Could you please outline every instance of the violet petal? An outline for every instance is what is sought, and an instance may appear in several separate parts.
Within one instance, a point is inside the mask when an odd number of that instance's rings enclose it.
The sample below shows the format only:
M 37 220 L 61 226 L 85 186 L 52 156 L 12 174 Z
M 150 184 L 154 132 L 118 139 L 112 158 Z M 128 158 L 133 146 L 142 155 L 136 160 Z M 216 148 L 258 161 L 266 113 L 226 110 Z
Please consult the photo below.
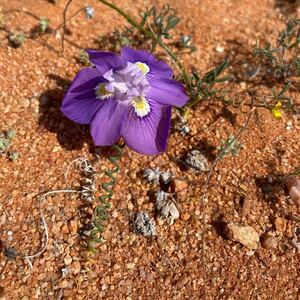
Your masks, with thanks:
M 94 144 L 97 146 L 108 146 L 116 143 L 120 136 L 121 127 L 124 117 L 126 116 L 127 106 L 119 102 L 112 99 L 106 99 L 108 100 L 103 100 L 104 102 L 103 106 L 98 111 L 91 123 L 91 127 L 90 131 L 93 138 Z
M 155 102 L 151 103 L 150 101 L 151 109 L 149 115 L 143 118 L 137 117 L 133 110 L 128 110 L 128 115 L 122 124 L 121 135 L 124 139 L 127 145 L 134 150 L 142 154 L 149 155 L 155 155 L 165 151 L 166 149 L 168 135 L 170 126 L 171 114 L 171 106 L 162 106 Z
M 174 106 L 181 107 L 186 104 L 189 98 L 188 97 L 185 92 L 183 85 L 178 82 L 174 80 L 162 78 L 163 79 L 153 79 L 149 80 L 150 86 L 149 91 L 148 89 L 147 96 L 148 96 L 153 99 L 157 102 L 166 105 L 170 105 Z
M 123 47 L 121 50 L 121 57 L 122 57 L 124 61 L 132 62 L 133 63 L 138 62 L 145 63 L 150 69 L 149 74 L 148 72 L 147 77 L 152 78 L 172 78 L 173 76 L 173 72 L 171 68 L 165 63 L 156 59 L 152 54 L 146 51 L 140 50 L 135 50 L 129 47 Z
M 99 70 L 92 68 L 86 68 L 78 72 L 67 92 L 62 103 L 61 110 L 68 118 L 80 124 L 89 124 L 103 103 L 99 100 L 96 97 L 94 88 L 99 82 L 104 81 L 100 76 Z
M 90 49 L 89 49 L 87 50 L 86 50 L 89 56 L 89 59 L 101 73 L 101 75 L 110 70 L 118 67 L 123 66 L 124 63 L 120 56 L 114 53 L 110 52 L 98 51 Z

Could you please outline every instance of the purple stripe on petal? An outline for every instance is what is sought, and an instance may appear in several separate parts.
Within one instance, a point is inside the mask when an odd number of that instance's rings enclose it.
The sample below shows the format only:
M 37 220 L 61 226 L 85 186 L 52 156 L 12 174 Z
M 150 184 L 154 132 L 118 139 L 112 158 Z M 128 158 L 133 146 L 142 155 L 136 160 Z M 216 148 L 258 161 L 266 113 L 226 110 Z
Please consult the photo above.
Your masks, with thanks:
M 85 68 L 77 73 L 77 74 L 66 94 L 64 98 L 62 103 L 61 110 L 67 117 L 75 122 L 82 124 L 89 124 L 93 118 L 97 111 L 103 104 L 100 100 L 96 99 L 95 91 L 94 89 L 97 84 L 103 81 L 98 70 L 93 68 Z
M 142 50 L 135 50 L 129 47 L 123 47 L 121 50 L 121 57 L 122 57 L 124 61 L 133 62 L 131 63 L 140 62 L 147 64 L 150 69 L 150 71 L 147 75 L 148 78 L 172 78 L 173 76 L 173 72 L 171 68 L 165 63 L 156 59 L 152 54 L 146 51 Z
M 163 106 L 156 103 L 151 103 L 151 110 L 150 114 L 146 117 L 142 118 L 136 116 L 132 110 L 128 111 L 128 117 L 124 120 L 121 131 L 121 135 L 124 139 L 127 145 L 135 151 L 147 155 L 155 155 L 165 151 L 166 149 L 171 117 L 171 106 Z
M 94 144 L 98 146 L 108 146 L 116 143 L 120 136 L 121 126 L 125 116 L 126 116 L 127 106 L 115 100 L 109 99 L 104 102 L 102 107 L 98 111 L 91 123 L 91 127 L 90 131 L 93 138 Z
M 124 65 L 124 63 L 120 56 L 114 53 L 110 52 L 99 51 L 90 49 L 88 49 L 87 51 L 90 60 L 101 73 L 101 75 L 114 68 L 116 68 Z
M 189 98 L 188 97 L 185 92 L 184 88 L 182 84 L 174 80 L 166 79 L 157 79 L 155 80 L 151 79 L 150 81 L 149 79 L 150 86 L 149 90 L 147 92 L 147 96 L 152 99 L 162 104 L 166 105 L 170 105 L 174 106 L 181 107 L 186 104 Z

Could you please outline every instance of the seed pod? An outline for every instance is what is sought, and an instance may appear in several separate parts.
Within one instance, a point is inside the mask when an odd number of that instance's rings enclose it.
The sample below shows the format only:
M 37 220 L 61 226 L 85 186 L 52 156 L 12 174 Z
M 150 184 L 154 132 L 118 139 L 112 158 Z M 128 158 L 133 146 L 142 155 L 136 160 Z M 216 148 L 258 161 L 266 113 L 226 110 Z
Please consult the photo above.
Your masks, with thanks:
M 292 200 L 293 201 L 299 205 L 300 205 L 300 178 L 296 176 L 294 176 L 289 179 L 288 180 L 286 183 L 287 188 L 290 196 Z

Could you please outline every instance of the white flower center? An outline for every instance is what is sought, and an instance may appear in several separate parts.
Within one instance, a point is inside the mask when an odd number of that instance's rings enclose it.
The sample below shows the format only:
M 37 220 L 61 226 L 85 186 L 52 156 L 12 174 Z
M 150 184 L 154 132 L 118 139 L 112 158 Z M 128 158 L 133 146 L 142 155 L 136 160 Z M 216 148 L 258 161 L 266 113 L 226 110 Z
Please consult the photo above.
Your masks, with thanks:
M 103 74 L 103 78 L 107 81 L 98 84 L 94 89 L 95 90 L 96 98 L 102 100 L 111 99 L 115 101 L 122 102 L 122 105 L 128 105 L 132 107 L 136 115 L 141 118 L 147 116 L 150 112 L 151 107 L 148 101 L 145 96 L 147 92 L 150 87 L 147 77 L 145 75 L 151 70 L 147 64 L 140 62 L 133 63 L 127 62 L 125 66 L 121 68 L 111 69 Z
M 146 99 L 145 97 L 141 96 L 136 96 L 138 97 L 134 97 L 131 101 L 131 105 L 133 106 L 135 112 L 138 117 L 143 117 L 147 116 L 150 112 L 150 107 L 149 103 Z

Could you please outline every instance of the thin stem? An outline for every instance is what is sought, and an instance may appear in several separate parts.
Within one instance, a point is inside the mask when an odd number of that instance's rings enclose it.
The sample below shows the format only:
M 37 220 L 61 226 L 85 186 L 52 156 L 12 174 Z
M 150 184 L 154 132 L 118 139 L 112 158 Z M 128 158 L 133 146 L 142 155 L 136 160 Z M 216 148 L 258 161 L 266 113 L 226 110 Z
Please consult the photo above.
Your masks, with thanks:
M 152 53 L 154 53 L 157 45 L 157 42 L 156 41 L 152 41 L 151 52 Z
M 136 22 L 125 12 L 121 9 L 115 5 L 105 0 L 98 0 L 98 1 L 111 8 L 117 12 L 127 20 L 129 24 L 136 28 L 139 32 L 151 38 L 163 48 L 177 65 L 179 68 L 186 84 L 189 85 L 189 78 L 185 70 L 183 65 L 174 52 L 155 34 L 151 28 L 150 26 L 149 29 L 151 30 L 147 30 Z
M 77 11 L 71 16 L 68 18 L 67 18 L 54 29 L 52 34 L 54 34 L 62 27 L 64 27 L 63 31 L 63 35 L 65 34 L 66 26 L 65 27 L 66 23 L 67 23 L 81 12 L 85 10 L 86 8 L 87 7 L 83 7 Z M 51 35 L 46 39 L 47 41 Z M 67 8 L 68 10 L 67 5 L 65 9 Z
M 64 54 L 64 42 L 66 27 L 66 16 L 68 8 L 73 0 L 68 0 L 68 1 L 65 7 L 63 14 L 63 30 L 61 43 L 62 49 L 62 54 Z
M 205 181 L 201 198 L 202 220 L 202 227 L 203 225 L 202 234 L 202 258 L 203 276 L 204 280 L 206 277 L 206 267 L 205 262 L 206 264 L 205 255 L 205 233 L 206 229 L 205 210 L 205 198 L 208 191 L 208 187 L 212 174 L 212 173 L 220 159 L 223 157 L 229 147 L 236 142 L 248 126 L 250 120 L 255 108 L 253 108 L 248 112 L 248 116 L 243 126 L 237 133 L 233 138 L 230 144 L 221 151 L 220 152 L 214 161 L 209 171 Z M 206 293 L 205 282 L 204 284 L 204 299 L 206 295 Z
M 300 167 L 297 168 L 293 171 L 285 175 L 281 176 L 281 180 L 284 185 L 291 177 L 298 176 L 300 175 Z
M 62 27 L 67 23 L 81 12 L 85 10 L 86 8 L 87 7 L 83 7 L 77 11 L 71 16 L 64 21 L 66 22 L 63 22 L 57 26 L 54 30 L 54 32 L 55 32 L 61 28 Z
M 175 62 L 182 74 L 184 78 L 186 84 L 189 84 L 189 79 L 187 75 L 183 65 L 174 52 L 165 44 L 163 42 L 155 33 L 152 28 L 150 23 L 148 20 L 148 26 L 150 30 L 149 34 L 149 38 L 150 37 L 163 48 L 169 57 Z

